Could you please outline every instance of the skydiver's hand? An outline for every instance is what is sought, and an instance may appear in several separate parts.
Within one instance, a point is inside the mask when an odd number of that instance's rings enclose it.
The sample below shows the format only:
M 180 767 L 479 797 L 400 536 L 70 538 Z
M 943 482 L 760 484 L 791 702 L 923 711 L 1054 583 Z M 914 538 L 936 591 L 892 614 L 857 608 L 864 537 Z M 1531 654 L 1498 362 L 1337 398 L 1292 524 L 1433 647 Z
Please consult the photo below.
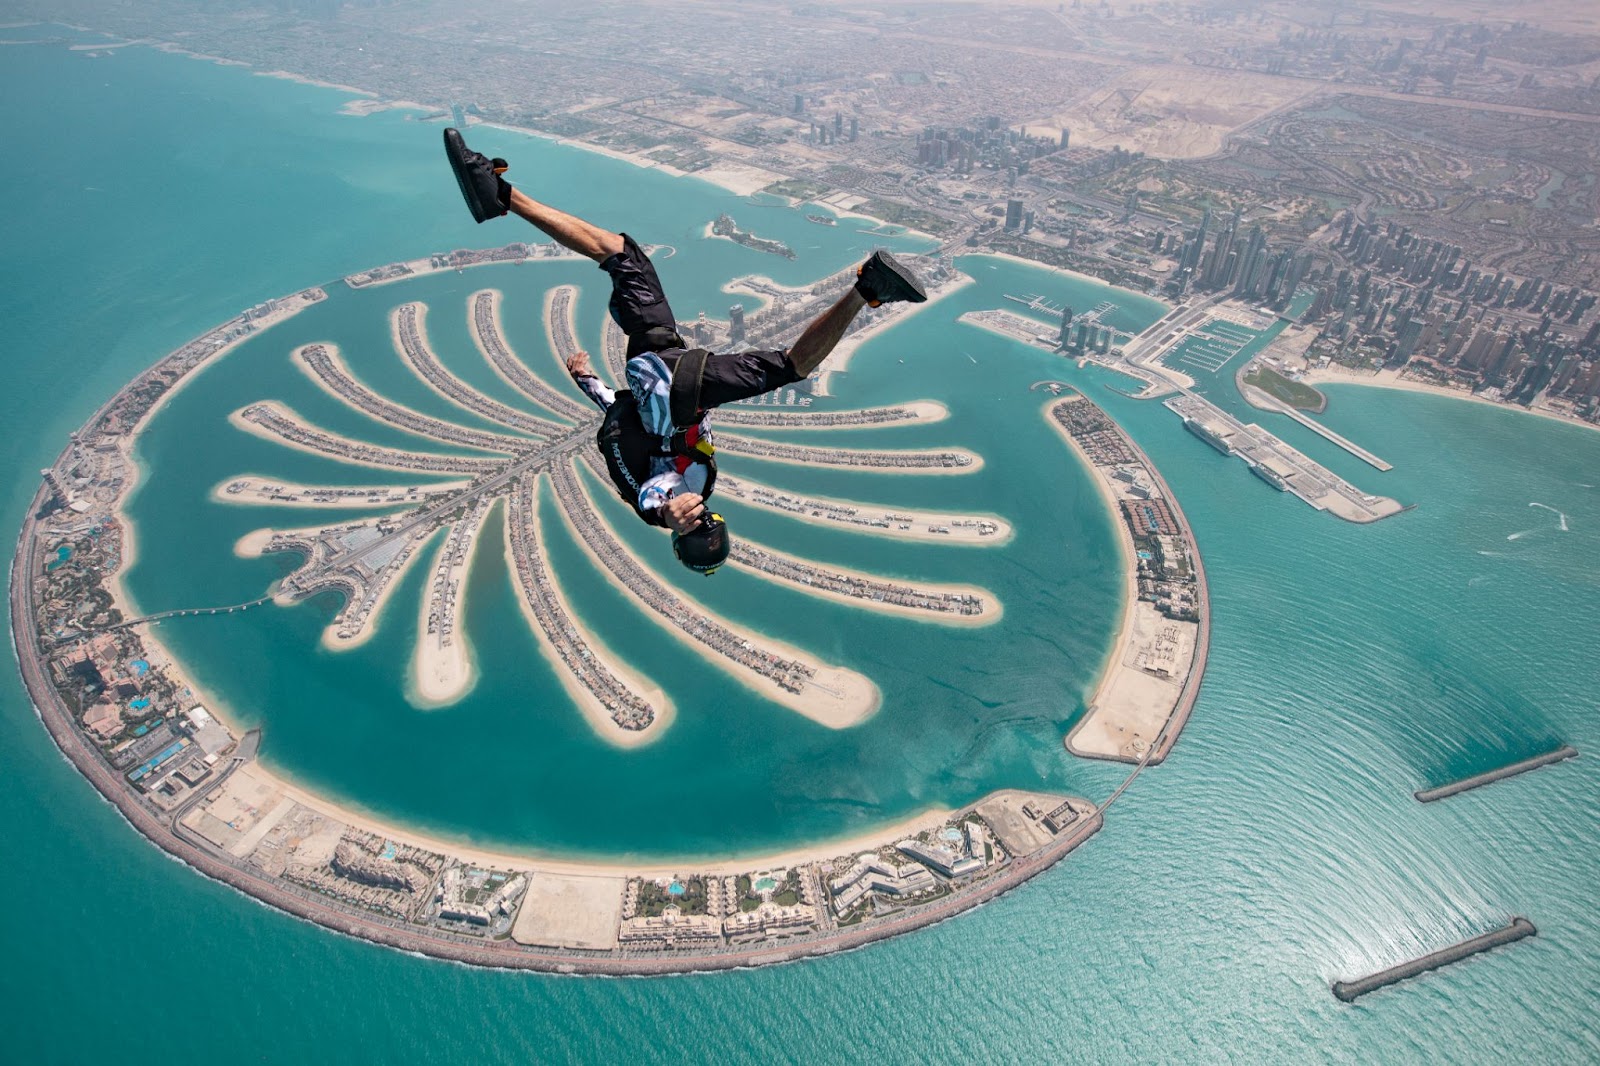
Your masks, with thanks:
M 575 377 L 596 377 L 591 365 L 589 353 L 581 350 L 576 352 L 566 360 L 566 366 L 570 374 Z
M 663 518 L 668 528 L 677 533 L 687 533 L 698 527 L 704 510 L 702 496 L 692 492 L 674 496 L 662 505 Z

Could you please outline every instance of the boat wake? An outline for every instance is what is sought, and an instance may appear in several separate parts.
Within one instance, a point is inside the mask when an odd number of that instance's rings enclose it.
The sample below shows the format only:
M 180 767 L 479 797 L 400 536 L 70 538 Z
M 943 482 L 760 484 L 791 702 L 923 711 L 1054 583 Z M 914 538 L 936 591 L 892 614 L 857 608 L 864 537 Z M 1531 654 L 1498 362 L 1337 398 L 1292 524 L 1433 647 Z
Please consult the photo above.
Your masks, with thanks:
M 1540 508 L 1549 511 L 1557 515 L 1559 520 L 1559 530 L 1563 532 L 1570 531 L 1568 522 L 1568 518 L 1566 514 L 1553 507 L 1537 502 L 1530 502 L 1529 507 Z

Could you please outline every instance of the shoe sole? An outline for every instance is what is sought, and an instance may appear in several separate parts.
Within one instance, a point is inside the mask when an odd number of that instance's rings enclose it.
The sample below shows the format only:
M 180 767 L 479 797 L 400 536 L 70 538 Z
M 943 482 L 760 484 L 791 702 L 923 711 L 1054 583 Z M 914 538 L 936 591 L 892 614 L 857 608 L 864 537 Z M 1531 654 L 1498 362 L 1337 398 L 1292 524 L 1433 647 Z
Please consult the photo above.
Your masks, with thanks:
M 475 221 L 479 223 L 502 216 L 497 202 L 493 206 L 495 210 L 488 210 L 478 197 L 472 177 L 472 165 L 468 158 L 469 150 L 458 130 L 454 128 L 446 128 L 443 136 L 446 153 L 462 195 Z
M 878 253 L 879 261 L 899 284 L 898 289 L 893 295 L 894 302 L 926 302 L 926 293 L 920 282 L 910 270 L 887 253 Z

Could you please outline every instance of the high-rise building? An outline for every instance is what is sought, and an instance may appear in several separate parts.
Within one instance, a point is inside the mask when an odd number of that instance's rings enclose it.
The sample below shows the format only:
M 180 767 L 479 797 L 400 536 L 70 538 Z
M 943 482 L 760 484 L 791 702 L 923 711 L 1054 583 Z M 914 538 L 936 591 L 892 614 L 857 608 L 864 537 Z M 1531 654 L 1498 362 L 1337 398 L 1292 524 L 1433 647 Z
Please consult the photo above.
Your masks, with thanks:
M 1069 146 L 1069 130 L 1064 128 L 1060 131 L 1059 146 L 1060 150 L 1066 151 Z
M 793 96 L 793 111 L 796 115 L 802 113 L 804 109 L 804 94 L 796 92 Z
M 734 344 L 743 343 L 746 337 L 744 315 L 744 308 L 742 304 L 733 304 L 729 310 L 730 332 L 730 342 Z
M 1004 228 L 1009 231 L 1015 231 L 1019 229 L 1023 220 L 1023 203 L 1021 199 L 1014 198 L 1007 200 Z
M 859 127 L 859 119 L 853 115 L 850 120 L 849 141 L 854 142 L 857 140 Z

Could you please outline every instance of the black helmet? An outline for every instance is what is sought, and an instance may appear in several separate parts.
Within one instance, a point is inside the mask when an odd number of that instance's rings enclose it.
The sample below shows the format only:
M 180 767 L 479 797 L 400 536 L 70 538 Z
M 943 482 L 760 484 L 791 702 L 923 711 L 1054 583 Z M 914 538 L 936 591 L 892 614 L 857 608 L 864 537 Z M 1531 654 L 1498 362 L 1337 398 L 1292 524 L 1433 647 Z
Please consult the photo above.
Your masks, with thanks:
M 687 533 L 672 533 L 672 545 L 675 555 L 686 567 L 709 576 L 721 566 L 729 554 L 731 542 L 722 516 L 708 510 L 702 514 L 700 523 Z

